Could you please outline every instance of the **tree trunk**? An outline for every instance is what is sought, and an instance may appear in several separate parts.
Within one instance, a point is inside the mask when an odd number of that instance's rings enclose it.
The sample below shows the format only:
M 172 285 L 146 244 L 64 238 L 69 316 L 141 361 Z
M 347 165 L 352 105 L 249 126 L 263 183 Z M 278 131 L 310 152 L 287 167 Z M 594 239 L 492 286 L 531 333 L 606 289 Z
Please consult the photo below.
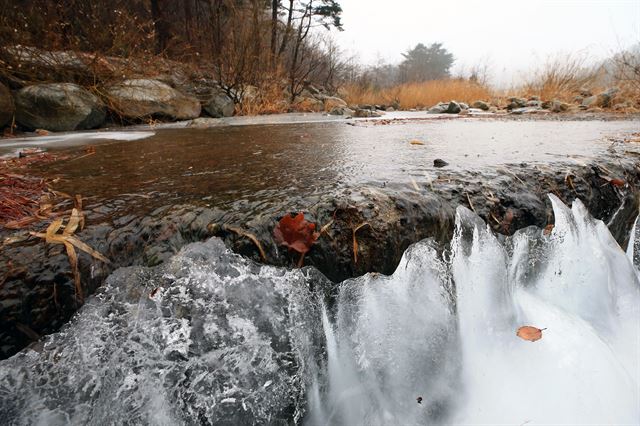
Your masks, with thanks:
M 165 51 L 167 47 L 168 35 L 168 31 L 167 24 L 163 16 L 163 12 L 160 6 L 160 0 L 151 0 L 151 7 L 152 17 L 154 24 L 155 35 L 156 41 L 156 53 L 160 54 Z

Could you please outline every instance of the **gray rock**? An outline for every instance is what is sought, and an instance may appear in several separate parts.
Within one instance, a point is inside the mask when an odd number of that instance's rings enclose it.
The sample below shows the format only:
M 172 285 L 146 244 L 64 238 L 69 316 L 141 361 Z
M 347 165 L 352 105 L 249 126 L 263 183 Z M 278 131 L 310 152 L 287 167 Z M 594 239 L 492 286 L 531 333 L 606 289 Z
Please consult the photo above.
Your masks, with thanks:
M 527 107 L 532 107 L 541 108 L 542 106 L 542 102 L 538 99 L 534 100 L 531 100 L 527 101 L 526 106 Z
M 466 110 L 469 109 L 469 105 L 463 102 L 460 102 L 459 105 L 462 110 Z
M 428 113 L 433 114 L 442 114 L 447 112 L 449 105 L 448 103 L 442 103 L 442 102 L 435 105 L 430 108 L 429 107 Z
M 435 159 L 434 162 L 434 167 L 439 168 L 447 166 L 449 163 L 441 159 Z
M 590 96 L 584 98 L 581 103 L 581 108 L 585 109 L 590 107 L 592 106 L 596 106 L 598 100 L 597 96 Z
M 618 88 L 614 87 L 609 89 L 597 95 L 597 106 L 604 108 L 608 108 L 612 105 L 612 101 L 619 90 Z
M 347 107 L 347 103 L 342 99 L 338 97 L 332 96 L 323 96 L 323 100 L 324 106 L 325 111 L 330 111 L 336 108 L 345 108 Z
M 355 111 L 345 106 L 343 107 L 338 106 L 331 109 L 329 112 L 330 115 L 338 115 L 353 116 L 355 112 Z
M 472 104 L 473 108 L 476 108 L 484 111 L 488 111 L 490 107 L 490 106 L 487 102 L 479 100 L 477 100 Z
M 0 128 L 10 124 L 15 112 L 15 107 L 12 95 L 9 89 L 4 85 L 0 82 Z
M 310 97 L 303 97 L 301 98 L 296 98 L 295 102 L 291 106 L 294 111 L 305 112 L 320 112 L 324 110 L 324 103 L 317 99 Z
M 209 97 L 206 101 L 202 103 L 202 108 L 212 117 L 216 118 L 225 117 L 229 117 L 233 115 L 235 109 L 235 105 L 232 99 L 220 89 L 210 91 Z
M 462 109 L 461 105 L 457 102 L 455 101 L 450 101 L 447 107 L 446 113 L 451 114 L 456 114 L 460 113 Z
M 381 117 L 381 113 L 368 109 L 359 108 L 357 109 L 356 109 L 353 115 L 354 117 L 361 118 L 366 118 Z
M 201 105 L 197 98 L 183 94 L 162 82 L 150 79 L 130 79 L 109 87 L 105 89 L 106 96 L 115 112 L 127 118 L 136 119 L 154 116 L 161 116 L 181 120 L 197 118 L 201 111 Z
M 17 92 L 15 101 L 16 107 L 16 120 L 25 127 L 31 129 L 44 129 L 52 131 L 67 131 L 99 127 L 104 121 L 106 116 L 104 105 L 96 96 L 75 84 L 69 83 L 52 83 L 50 84 L 42 84 L 25 87 Z
M 203 129 L 221 126 L 225 125 L 225 121 L 218 118 L 204 117 L 200 117 L 192 120 L 187 126 L 193 128 Z
M 387 107 L 385 111 L 388 112 L 394 112 L 395 110 L 395 108 L 391 106 Z
M 554 113 L 565 112 L 569 109 L 569 105 L 563 102 L 557 100 L 553 100 L 550 105 L 549 110 Z
M 540 97 L 538 96 L 530 96 L 528 100 L 531 101 L 540 101 Z
M 523 98 L 521 98 L 513 97 L 509 99 L 509 102 L 506 108 L 509 110 L 526 107 L 527 100 Z
M 536 113 L 540 111 L 544 111 L 539 107 L 525 107 L 521 108 L 511 109 L 511 114 L 521 115 L 522 114 L 527 114 Z

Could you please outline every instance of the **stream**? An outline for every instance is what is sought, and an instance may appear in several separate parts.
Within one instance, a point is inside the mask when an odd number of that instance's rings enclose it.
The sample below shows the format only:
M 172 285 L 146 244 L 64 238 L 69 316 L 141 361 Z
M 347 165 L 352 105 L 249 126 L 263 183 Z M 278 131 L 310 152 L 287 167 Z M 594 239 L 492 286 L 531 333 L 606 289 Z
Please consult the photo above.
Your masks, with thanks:
M 0 267 L 16 269 L 0 287 L 0 419 L 7 425 L 219 425 L 272 424 L 276 425 L 573 424 L 639 424 L 640 414 L 640 283 L 636 223 L 640 198 L 638 121 L 445 119 L 390 114 L 378 120 L 339 120 L 313 117 L 241 119 L 211 128 L 143 128 L 126 131 L 75 133 L 14 140 L 0 148 L 0 156 L 34 146 L 69 156 L 67 160 L 33 165 L 28 172 L 56 180 L 55 190 L 82 195 L 86 226 L 77 237 L 112 260 L 108 265 L 80 252 L 78 263 L 87 300 L 78 310 L 65 249 L 27 238 L 0 250 Z M 322 232 L 298 269 L 300 256 L 274 241 L 273 230 L 281 217 L 299 211 Z M 522 325 L 543 329 L 541 339 L 531 343 L 515 335 Z M 0 230 L 2 238 L 26 232 Z M 446 167 L 435 167 L 434 159 L 446 160 Z

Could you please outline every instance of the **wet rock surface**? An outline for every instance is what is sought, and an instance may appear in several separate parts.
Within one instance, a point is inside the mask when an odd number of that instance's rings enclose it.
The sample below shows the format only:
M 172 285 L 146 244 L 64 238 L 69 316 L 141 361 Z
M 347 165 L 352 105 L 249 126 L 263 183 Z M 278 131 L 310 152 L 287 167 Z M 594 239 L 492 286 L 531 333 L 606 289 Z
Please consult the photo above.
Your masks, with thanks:
M 350 135 L 368 140 L 374 130 L 397 156 L 405 149 L 410 157 L 428 154 L 412 164 L 407 157 L 387 171 L 381 164 L 390 164 L 387 156 L 360 158 L 354 163 L 337 164 L 337 158 L 349 157 L 326 139 L 314 155 L 309 140 L 317 141 L 330 130 L 341 142 L 344 136 L 335 124 L 319 124 L 294 128 L 270 129 L 272 139 L 279 142 L 273 147 L 262 139 L 266 128 L 222 129 L 207 134 L 202 146 L 208 155 L 195 149 L 196 133 L 184 134 L 182 157 L 156 163 L 151 145 L 163 159 L 171 152 L 166 142 L 145 140 L 137 145 L 98 145 L 96 158 L 42 167 L 40 174 L 64 177 L 59 189 L 84 195 L 87 227 L 76 236 L 108 257 L 112 263 L 108 266 L 82 252 L 78 257 L 85 295 L 94 292 L 117 267 L 134 265 L 153 266 L 163 264 L 187 243 L 218 237 L 234 251 L 259 262 L 295 268 L 301 257 L 276 243 L 272 234 L 276 224 L 287 213 L 303 211 L 307 220 L 315 224 L 321 235 L 304 258 L 304 265 L 314 266 L 335 282 L 370 272 L 392 273 L 407 246 L 428 236 L 444 244 L 453 233 L 455 207 L 463 204 L 477 213 L 496 231 L 506 235 L 533 224 L 542 228 L 554 221 L 547 194 L 553 193 L 566 203 L 579 197 L 594 216 L 604 221 L 623 248 L 638 210 L 639 156 L 632 144 L 614 140 L 607 151 L 588 157 L 489 165 L 481 162 L 480 153 L 473 162 L 449 149 L 449 166 L 440 170 L 426 165 L 433 162 L 433 142 L 423 135 L 426 145 L 414 146 L 404 140 L 393 146 L 381 128 L 350 128 Z M 4 246 L 0 256 L 0 269 L 6 271 L 0 289 L 1 355 L 6 358 L 42 335 L 58 330 L 79 307 L 75 304 L 73 277 L 64 248 L 34 238 Z M 232 152 L 214 151 L 206 140 L 237 137 L 247 141 L 261 139 L 257 146 L 234 143 Z M 360 156 L 383 147 L 369 142 L 353 152 Z M 0 237 L 24 235 L 24 231 L 1 230 Z M 284 152 L 280 151 L 285 133 L 294 136 Z M 385 128 L 393 135 L 406 128 L 400 125 Z M 136 158 L 133 152 L 147 153 Z M 109 177 L 109 187 L 102 184 Z

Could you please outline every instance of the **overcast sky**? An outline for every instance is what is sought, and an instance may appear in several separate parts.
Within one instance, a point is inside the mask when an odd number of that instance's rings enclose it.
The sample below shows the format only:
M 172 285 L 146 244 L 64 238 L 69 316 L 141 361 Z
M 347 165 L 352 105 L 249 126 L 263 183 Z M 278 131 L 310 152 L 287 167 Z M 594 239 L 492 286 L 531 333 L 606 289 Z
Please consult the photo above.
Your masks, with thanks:
M 340 46 L 351 54 L 356 54 L 362 63 L 373 64 L 380 58 L 395 64 L 401 60 L 401 53 L 418 43 L 441 42 L 456 58 L 454 71 L 479 63 L 488 63 L 496 84 L 504 85 L 517 81 L 524 71 L 545 62 L 550 56 L 569 53 L 588 54 L 594 60 L 604 58 L 619 50 L 640 42 L 640 0 L 436 0 L 342 0 L 344 32 L 332 31 Z

